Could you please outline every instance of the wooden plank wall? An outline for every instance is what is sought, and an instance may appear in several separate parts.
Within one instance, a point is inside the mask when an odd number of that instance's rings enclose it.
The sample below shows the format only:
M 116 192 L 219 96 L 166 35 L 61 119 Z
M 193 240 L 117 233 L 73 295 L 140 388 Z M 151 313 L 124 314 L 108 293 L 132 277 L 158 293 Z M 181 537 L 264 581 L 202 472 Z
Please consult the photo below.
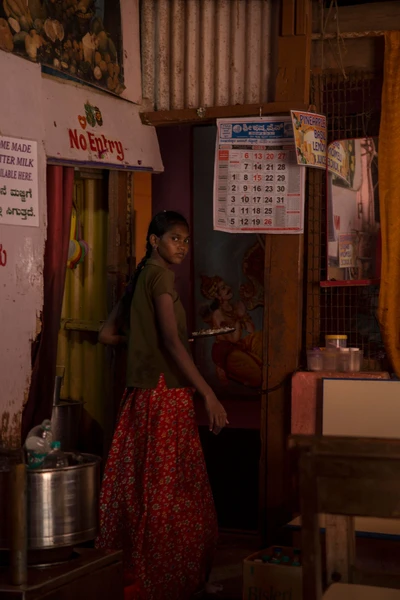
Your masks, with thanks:
M 312 45 L 311 66 L 313 70 L 322 66 L 326 69 L 340 69 L 340 63 L 345 69 L 354 70 L 365 70 L 370 71 L 382 69 L 384 45 L 383 37 L 362 37 L 355 39 L 344 39 L 340 44 L 340 55 L 337 39 L 326 40 L 322 51 L 321 41 L 313 40 Z M 332 10 L 328 19 L 329 9 L 324 9 L 324 19 L 326 23 L 325 32 L 329 34 L 347 34 L 351 32 L 367 32 L 400 29 L 400 1 L 387 1 L 383 0 L 365 5 L 356 5 L 339 7 L 336 18 L 336 11 Z M 313 17 L 312 30 L 314 34 L 321 32 L 321 12 L 318 0 L 313 0 Z

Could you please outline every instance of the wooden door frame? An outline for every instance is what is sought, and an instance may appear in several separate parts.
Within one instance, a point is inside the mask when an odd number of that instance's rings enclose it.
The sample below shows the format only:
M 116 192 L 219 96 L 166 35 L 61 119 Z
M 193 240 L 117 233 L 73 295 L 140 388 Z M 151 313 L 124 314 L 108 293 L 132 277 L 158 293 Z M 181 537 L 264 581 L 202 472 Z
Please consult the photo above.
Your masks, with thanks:
M 261 529 L 265 543 L 273 541 L 279 528 L 290 519 L 289 485 L 290 481 L 286 445 L 287 437 L 290 433 L 291 376 L 299 367 L 302 333 L 304 235 L 265 235 L 264 309 L 263 346 L 263 386 L 261 424 L 262 450 L 260 464 L 260 509 Z M 312 10 L 311 0 L 281 0 L 281 34 L 278 41 L 278 70 L 275 94 L 276 103 L 290 102 L 293 109 L 299 104 L 309 106 Z

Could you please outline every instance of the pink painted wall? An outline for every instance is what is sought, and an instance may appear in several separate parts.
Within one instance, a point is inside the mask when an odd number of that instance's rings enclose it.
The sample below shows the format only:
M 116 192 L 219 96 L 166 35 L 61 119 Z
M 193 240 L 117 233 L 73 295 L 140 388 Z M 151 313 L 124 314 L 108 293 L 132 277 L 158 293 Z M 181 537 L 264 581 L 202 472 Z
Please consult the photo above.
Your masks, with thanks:
M 41 67 L 1 50 L 0 77 L 2 82 L 8 82 L 2 88 L 0 99 L 0 133 L 5 136 L 37 141 L 37 167 L 39 202 L 39 226 L 2 225 L 0 220 L 0 242 L 2 259 L 6 256 L 6 264 L 0 265 L 0 326 L 1 330 L 0 349 L 0 445 L 11 447 L 20 444 L 20 423 L 23 404 L 27 398 L 31 375 L 31 358 L 32 342 L 36 336 L 38 318 L 42 309 L 43 297 L 43 264 L 46 229 L 46 160 L 43 139 L 43 126 L 40 90 L 41 82 Z
M 164 174 L 153 176 L 153 215 L 163 210 L 174 210 L 184 215 L 192 230 L 192 132 L 189 126 L 176 126 L 157 130 L 162 160 L 164 167 Z M 192 274 L 192 248 L 189 256 L 183 264 L 176 269 L 176 286 L 187 314 L 189 327 L 193 325 L 193 297 Z

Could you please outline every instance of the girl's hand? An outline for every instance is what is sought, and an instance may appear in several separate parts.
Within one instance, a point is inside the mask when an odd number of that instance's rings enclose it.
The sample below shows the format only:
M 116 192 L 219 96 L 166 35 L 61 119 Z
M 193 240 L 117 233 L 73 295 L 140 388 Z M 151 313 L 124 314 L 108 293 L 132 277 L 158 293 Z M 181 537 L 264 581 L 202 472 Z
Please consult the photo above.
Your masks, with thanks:
M 209 419 L 209 430 L 217 436 L 220 432 L 229 422 L 227 419 L 227 415 L 223 406 L 218 400 L 214 393 L 211 392 L 205 396 L 205 406 Z

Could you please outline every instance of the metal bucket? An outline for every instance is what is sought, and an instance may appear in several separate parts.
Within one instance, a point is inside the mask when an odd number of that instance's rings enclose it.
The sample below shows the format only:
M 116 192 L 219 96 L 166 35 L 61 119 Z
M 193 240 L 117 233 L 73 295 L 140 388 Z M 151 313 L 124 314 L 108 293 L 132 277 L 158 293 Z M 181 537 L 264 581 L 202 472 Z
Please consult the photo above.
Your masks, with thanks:
M 53 439 L 59 441 L 61 445 L 61 449 L 65 452 L 72 452 L 78 450 L 79 438 L 79 429 L 82 412 L 83 402 L 68 400 L 59 400 L 57 404 L 53 405 L 51 421 L 52 427 Z
M 28 471 L 28 550 L 47 550 L 74 545 L 92 540 L 96 537 L 98 522 L 98 503 L 100 484 L 100 458 L 94 455 L 80 454 L 80 464 L 58 469 L 41 469 Z M 7 511 L 0 516 L 0 548 L 8 548 Z M 1 471 L 0 476 L 0 495 L 6 498 L 8 494 L 9 471 Z M 67 453 L 73 462 L 73 454 Z

